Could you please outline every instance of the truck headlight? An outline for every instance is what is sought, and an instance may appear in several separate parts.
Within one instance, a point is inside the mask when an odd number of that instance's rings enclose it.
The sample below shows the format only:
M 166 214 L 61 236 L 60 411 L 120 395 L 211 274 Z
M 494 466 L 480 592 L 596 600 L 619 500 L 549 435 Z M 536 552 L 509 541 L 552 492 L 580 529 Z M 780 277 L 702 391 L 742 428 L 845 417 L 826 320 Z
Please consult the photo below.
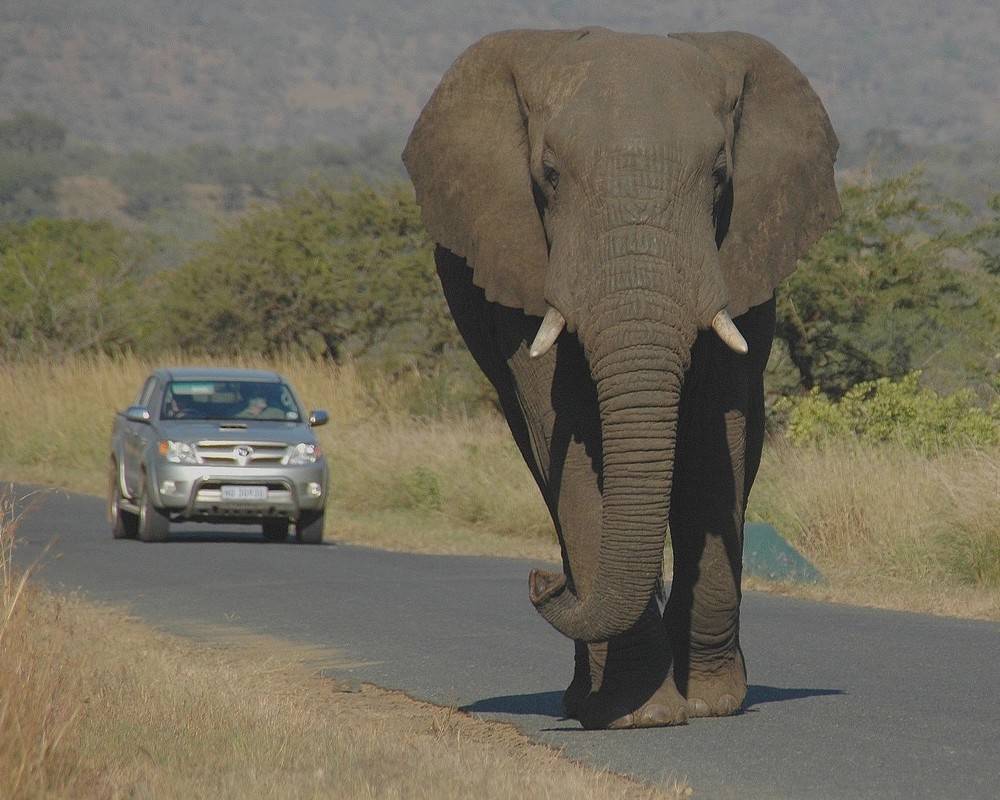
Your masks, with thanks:
M 197 464 L 198 460 L 193 446 L 185 442 L 166 440 L 159 441 L 159 452 L 168 462 L 182 464 Z
M 322 454 L 320 446 L 316 444 L 301 443 L 294 446 L 287 459 L 287 465 L 298 465 L 313 464 L 320 458 Z

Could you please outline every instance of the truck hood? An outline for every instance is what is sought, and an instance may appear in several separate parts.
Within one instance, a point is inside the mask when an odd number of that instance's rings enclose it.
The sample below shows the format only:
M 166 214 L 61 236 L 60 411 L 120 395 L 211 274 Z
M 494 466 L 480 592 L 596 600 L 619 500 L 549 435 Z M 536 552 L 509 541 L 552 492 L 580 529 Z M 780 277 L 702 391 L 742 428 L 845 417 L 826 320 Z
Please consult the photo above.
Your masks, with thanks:
M 161 438 L 187 442 L 209 441 L 242 442 L 272 442 L 281 444 L 316 443 L 316 437 L 311 427 L 303 422 L 252 420 L 229 422 L 181 419 L 183 420 L 158 421 L 154 426 Z

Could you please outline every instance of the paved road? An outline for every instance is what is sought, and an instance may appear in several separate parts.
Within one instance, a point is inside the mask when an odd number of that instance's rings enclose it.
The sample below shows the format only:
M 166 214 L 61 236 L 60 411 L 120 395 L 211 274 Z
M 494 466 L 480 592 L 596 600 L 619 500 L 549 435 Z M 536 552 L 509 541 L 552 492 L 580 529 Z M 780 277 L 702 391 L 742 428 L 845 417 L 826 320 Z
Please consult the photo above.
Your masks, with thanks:
M 20 527 L 19 562 L 32 562 L 53 539 L 40 578 L 55 588 L 78 588 L 91 597 L 127 605 L 132 612 L 166 629 L 189 631 L 193 623 L 243 626 L 252 631 L 336 648 L 344 659 L 331 671 L 510 722 L 537 739 L 565 749 L 569 756 L 655 782 L 685 776 L 703 798 L 997 798 L 1000 786 L 1000 625 L 834 606 L 750 593 L 745 598 L 744 639 L 751 680 L 747 713 L 729 719 L 695 721 L 686 727 L 627 732 L 585 732 L 559 714 L 559 697 L 570 676 L 571 646 L 541 620 L 526 598 L 526 561 L 404 555 L 345 546 L 270 545 L 248 529 L 182 528 L 169 544 L 153 545 L 110 539 L 99 499 L 53 492 L 39 499 Z

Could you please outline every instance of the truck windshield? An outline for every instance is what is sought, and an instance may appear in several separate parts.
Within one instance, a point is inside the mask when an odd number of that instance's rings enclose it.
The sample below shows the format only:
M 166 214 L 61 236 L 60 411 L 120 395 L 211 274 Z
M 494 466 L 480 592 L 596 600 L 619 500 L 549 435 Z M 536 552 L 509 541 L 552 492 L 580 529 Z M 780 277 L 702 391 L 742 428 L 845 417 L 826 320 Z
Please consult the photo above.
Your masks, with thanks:
M 254 420 L 301 421 L 301 413 L 289 388 L 285 384 L 253 381 L 221 381 L 200 380 L 196 381 L 174 381 L 168 384 L 164 398 L 160 419 Z

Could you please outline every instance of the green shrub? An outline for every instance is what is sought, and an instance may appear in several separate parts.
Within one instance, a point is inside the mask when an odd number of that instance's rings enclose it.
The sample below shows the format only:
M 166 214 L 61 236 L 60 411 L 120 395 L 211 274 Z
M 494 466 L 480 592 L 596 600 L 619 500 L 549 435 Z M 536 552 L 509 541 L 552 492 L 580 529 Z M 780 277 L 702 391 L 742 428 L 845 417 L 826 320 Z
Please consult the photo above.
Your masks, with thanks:
M 1000 587 L 1000 527 L 995 525 L 976 531 L 962 531 L 956 534 L 948 535 L 944 534 L 938 537 L 938 545 L 944 556 L 944 562 L 949 572 L 965 584 L 987 587 Z
M 785 387 L 819 388 L 825 394 L 838 398 L 854 384 L 883 377 L 900 378 L 918 365 L 926 365 L 928 382 L 942 389 L 979 383 L 994 369 L 996 331 L 1000 321 L 1000 276 L 996 268 L 997 245 L 1000 240 L 1000 199 L 991 205 L 992 216 L 976 224 L 960 203 L 932 196 L 918 171 L 873 183 L 847 186 L 839 193 L 844 212 L 827 234 L 810 249 L 778 294 L 776 334 L 789 354 L 785 374 L 770 376 Z
M 141 284 L 149 255 L 148 243 L 108 223 L 38 219 L 24 225 L 0 225 L 0 355 L 7 356 L 43 353 L 55 355 L 96 350 L 114 351 L 135 346 L 142 337 L 147 323 Z
M 183 206 L 185 199 L 182 176 L 167 157 L 141 152 L 128 154 L 115 162 L 112 169 L 112 179 L 126 194 L 128 198 L 125 209 L 128 214 L 139 219 L 148 220 L 158 211 L 165 209 L 175 209 Z
M 37 216 L 55 213 L 55 184 L 58 175 L 50 157 L 45 154 L 37 154 L 15 151 L 0 150 L 0 222 L 17 223 L 25 222 Z
M 433 511 L 442 510 L 442 491 L 439 477 L 434 471 L 423 466 L 419 466 L 399 476 L 399 480 L 401 492 L 400 507 Z
M 67 130 L 59 121 L 23 110 L 11 118 L 0 120 L 0 149 L 21 151 L 27 153 L 51 152 L 61 150 L 66 142 Z
M 892 442 L 926 453 L 957 447 L 994 445 L 1000 442 L 1000 402 L 995 402 L 990 410 L 980 408 L 972 391 L 960 391 L 946 396 L 919 386 L 920 372 L 915 370 L 897 381 L 886 378 L 860 383 L 847 391 L 839 401 L 832 400 L 815 388 L 806 396 L 781 398 L 775 405 L 775 412 L 785 420 L 787 433 L 793 444 L 821 444 L 853 438 L 869 443 Z
M 396 368 L 440 354 L 447 345 L 457 343 L 458 335 L 447 311 L 434 268 L 433 247 L 421 225 L 418 208 L 408 187 L 397 185 L 381 190 L 360 186 L 349 192 L 340 192 L 327 185 L 316 185 L 293 194 L 274 207 L 257 209 L 234 224 L 222 228 L 214 240 L 203 245 L 195 257 L 179 269 L 163 274 L 162 301 L 165 341 L 174 347 L 217 353 L 248 351 L 273 355 L 291 348 L 337 359 L 368 357 Z

